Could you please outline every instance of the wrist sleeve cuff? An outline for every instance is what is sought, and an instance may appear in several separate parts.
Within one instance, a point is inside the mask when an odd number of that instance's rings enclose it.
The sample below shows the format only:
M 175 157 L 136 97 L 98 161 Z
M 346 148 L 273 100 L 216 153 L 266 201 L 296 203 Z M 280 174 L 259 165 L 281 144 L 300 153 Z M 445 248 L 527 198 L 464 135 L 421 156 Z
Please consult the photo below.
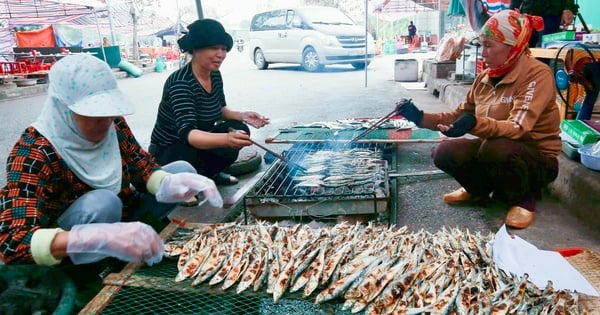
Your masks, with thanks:
M 171 175 L 167 172 L 162 170 L 156 170 L 150 177 L 146 185 L 147 191 L 154 195 L 158 190 L 160 186 L 160 184 L 163 178 L 169 175 Z
M 55 237 L 57 233 L 64 231 L 58 227 L 54 229 L 40 229 L 34 232 L 32 237 L 31 244 L 31 253 L 36 264 L 41 265 L 45 265 L 50 266 L 59 264 L 62 260 L 56 259 L 51 253 L 51 244 Z

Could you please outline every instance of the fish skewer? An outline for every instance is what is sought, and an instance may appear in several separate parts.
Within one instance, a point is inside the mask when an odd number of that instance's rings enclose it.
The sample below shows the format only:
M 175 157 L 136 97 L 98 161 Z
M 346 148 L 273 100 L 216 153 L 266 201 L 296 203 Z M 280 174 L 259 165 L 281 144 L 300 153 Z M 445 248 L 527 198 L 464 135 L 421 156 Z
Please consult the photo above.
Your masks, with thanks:
M 274 151 L 259 143 L 251 138 L 249 140 L 255 145 L 262 149 L 271 154 L 282 161 L 286 164 L 291 166 L 304 172 L 306 172 L 306 168 L 298 164 L 291 161 L 282 155 Z M 228 128 L 230 132 L 244 132 L 242 131 L 236 130 L 232 128 Z
M 389 120 L 394 116 L 397 115 L 397 110 L 395 107 L 394 110 L 381 118 L 364 131 L 349 141 L 349 143 L 354 143 L 358 141 L 359 139 L 363 138 L 367 135 L 379 128 L 382 125 Z M 408 100 L 404 100 L 404 103 L 410 103 L 411 101 L 409 98 Z

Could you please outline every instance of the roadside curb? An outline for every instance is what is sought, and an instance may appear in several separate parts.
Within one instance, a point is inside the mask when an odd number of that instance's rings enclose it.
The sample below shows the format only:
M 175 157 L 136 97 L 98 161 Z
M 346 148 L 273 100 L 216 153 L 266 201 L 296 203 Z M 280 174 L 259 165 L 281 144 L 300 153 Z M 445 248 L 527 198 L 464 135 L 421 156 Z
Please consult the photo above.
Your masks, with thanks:
M 47 83 L 30 86 L 17 87 L 14 83 L 8 83 L 6 84 L 0 85 L 0 102 L 7 100 L 17 99 L 25 97 L 29 97 L 35 95 L 46 93 L 48 89 L 48 85 Z M 126 72 L 118 69 L 113 69 L 116 79 L 134 78 Z M 154 66 L 150 66 L 148 67 L 141 67 L 144 73 L 154 72 Z

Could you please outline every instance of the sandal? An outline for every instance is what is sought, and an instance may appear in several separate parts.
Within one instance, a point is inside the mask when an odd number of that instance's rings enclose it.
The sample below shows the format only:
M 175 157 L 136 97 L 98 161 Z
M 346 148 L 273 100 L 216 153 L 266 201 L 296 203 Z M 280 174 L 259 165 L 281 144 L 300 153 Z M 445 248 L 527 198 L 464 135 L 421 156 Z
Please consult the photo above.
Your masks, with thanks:
M 220 172 L 215 175 L 212 178 L 217 185 L 233 185 L 238 183 L 238 179 L 235 177 L 229 174 L 222 172 Z
M 195 196 L 184 202 L 180 202 L 179 205 L 183 207 L 193 207 L 198 205 L 199 203 L 199 199 Z

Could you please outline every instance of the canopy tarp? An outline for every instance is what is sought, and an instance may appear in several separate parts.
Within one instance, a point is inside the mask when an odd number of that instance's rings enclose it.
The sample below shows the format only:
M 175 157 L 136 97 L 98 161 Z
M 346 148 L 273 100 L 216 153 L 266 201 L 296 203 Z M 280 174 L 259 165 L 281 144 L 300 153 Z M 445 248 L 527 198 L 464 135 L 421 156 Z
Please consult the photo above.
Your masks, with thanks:
M 37 30 L 18 32 L 16 34 L 17 47 L 56 47 L 57 45 L 53 29 L 51 26 L 48 26 Z
M 97 26 L 95 16 L 100 13 L 106 14 L 106 5 L 96 0 L 86 0 L 84 5 L 82 1 L 74 0 L 0 0 L 0 38 L 3 39 L 0 43 L 0 52 L 4 52 L 11 51 L 13 47 L 17 46 L 15 35 L 11 29 L 16 26 L 25 25 L 44 25 L 67 24 L 78 25 L 84 23 Z
M 398 20 L 406 17 L 413 16 L 421 12 L 439 10 L 439 0 L 377 0 L 371 2 L 371 12 L 378 14 L 379 18 L 386 20 Z
M 70 0 L 0 0 L 0 20 L 6 20 L 11 25 L 46 24 L 56 24 L 63 23 L 78 24 L 82 23 L 77 19 L 85 18 L 86 16 L 93 15 L 97 12 L 106 12 L 106 5 L 98 1 L 92 0 L 86 1 L 86 5 L 79 4 L 70 2 Z M 95 25 L 95 21 L 91 24 Z
M 186 24 L 182 22 L 178 23 L 175 23 L 174 25 L 149 34 L 150 35 L 158 37 L 170 36 L 176 36 L 182 33 L 183 32 L 187 32 L 187 24 Z
M 97 0 L 0 0 L 0 38 L 7 39 L 0 42 L 0 52 L 9 51 L 16 45 L 11 31 L 13 27 L 25 25 L 47 25 L 66 24 L 74 26 L 97 28 L 102 29 L 102 33 L 109 33 L 111 26 L 109 15 L 112 19 L 112 27 L 122 34 L 133 33 L 133 23 L 130 11 L 131 5 L 124 2 L 120 2 L 110 6 L 110 13 L 106 4 Z M 174 24 L 170 19 L 152 14 L 139 15 L 137 23 L 138 28 L 146 31 L 153 32 Z

